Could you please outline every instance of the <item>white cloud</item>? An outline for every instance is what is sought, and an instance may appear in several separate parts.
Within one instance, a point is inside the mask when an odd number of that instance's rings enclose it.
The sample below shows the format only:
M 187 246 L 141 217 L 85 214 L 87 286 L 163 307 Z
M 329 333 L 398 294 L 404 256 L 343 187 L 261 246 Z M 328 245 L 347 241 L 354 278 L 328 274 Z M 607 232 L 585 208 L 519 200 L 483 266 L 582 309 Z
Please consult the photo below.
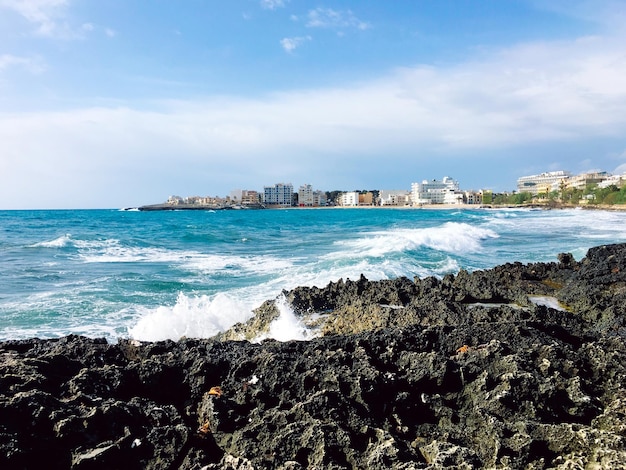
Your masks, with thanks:
M 272 10 L 283 7 L 286 6 L 284 5 L 290 1 L 288 0 L 260 0 L 260 4 L 263 9 L 267 9 Z
M 308 17 L 307 26 L 310 27 L 335 29 L 350 28 L 355 28 L 360 30 L 364 30 L 370 27 L 369 23 L 359 20 L 350 10 L 344 11 L 340 11 L 327 8 L 317 8 L 308 12 Z
M 116 37 L 118 33 L 114 30 L 110 28 L 105 28 L 105 31 L 104 29 L 106 36 L 107 36 L 111 38 Z M 176 32 L 179 36 L 181 33 L 177 31 L 178 32 Z
M 306 36 L 304 37 L 283 38 L 280 42 L 284 50 L 290 53 L 307 41 L 311 41 L 312 40 L 311 36 Z
M 482 51 L 482 56 L 459 64 L 441 66 L 423 65 L 399 69 L 368 82 L 346 84 L 342 87 L 290 91 L 257 98 L 219 97 L 160 103 L 151 112 L 145 103 L 116 108 L 90 108 L 56 112 L 0 114 L 0 140 L 3 146 L 3 157 L 0 161 L 0 202 L 18 205 L 28 189 L 67 192 L 74 188 L 92 188 L 123 175 L 145 175 L 163 168 L 162 180 L 172 176 L 172 160 L 192 178 L 204 177 L 203 187 L 222 194 L 235 187 L 289 179 L 297 170 L 311 181 L 329 179 L 328 168 L 333 167 L 333 174 L 354 173 L 354 167 L 387 169 L 390 159 L 402 163 L 401 173 L 408 175 L 434 158 L 457 158 L 497 150 L 505 157 L 507 148 L 545 143 L 558 144 L 566 148 L 595 139 L 615 139 L 623 150 L 626 122 L 626 42 L 624 36 L 581 38 L 575 41 L 537 42 L 498 50 Z M 585 155 L 591 166 L 605 169 L 615 159 L 597 160 L 595 155 Z M 0 69 L 20 63 L 10 56 L 1 56 Z M 165 198 L 171 189 L 160 184 Z M 546 168 L 552 162 L 543 156 Z M 282 47 L 298 47 L 288 42 Z M 225 183 L 237 177 L 238 183 Z M 149 184 L 138 180 L 133 185 Z M 481 165 L 480 158 L 471 164 Z
M 28 21 L 36 25 L 36 32 L 41 35 L 48 36 L 67 35 L 67 25 L 63 23 L 64 11 L 69 4 L 69 0 L 0 0 L 0 6 L 15 11 Z
M 0 55 L 0 72 L 8 69 L 12 67 L 20 67 L 24 68 L 32 73 L 37 74 L 41 73 L 45 70 L 45 66 L 41 59 L 39 58 L 20 57 L 8 54 Z

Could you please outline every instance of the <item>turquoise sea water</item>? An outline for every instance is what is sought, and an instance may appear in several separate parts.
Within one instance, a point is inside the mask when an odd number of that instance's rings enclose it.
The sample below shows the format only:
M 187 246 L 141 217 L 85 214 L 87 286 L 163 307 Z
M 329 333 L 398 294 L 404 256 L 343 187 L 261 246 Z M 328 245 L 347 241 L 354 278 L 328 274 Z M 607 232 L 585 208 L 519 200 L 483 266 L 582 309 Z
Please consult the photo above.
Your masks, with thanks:
M 373 280 L 403 276 L 442 276 L 462 269 L 483 269 L 507 262 L 555 261 L 557 253 L 570 252 L 579 260 L 591 246 L 626 241 L 626 212 L 567 210 L 539 211 L 517 210 L 331 209 L 261 210 L 147 212 L 108 210 L 36 211 L 0 211 L 0 340 L 34 337 L 49 338 L 73 333 L 116 340 L 122 336 L 143 340 L 177 339 L 183 336 L 205 338 L 248 318 L 255 307 L 285 291 L 301 285 L 322 287 L 341 278 L 358 279 L 361 273 Z

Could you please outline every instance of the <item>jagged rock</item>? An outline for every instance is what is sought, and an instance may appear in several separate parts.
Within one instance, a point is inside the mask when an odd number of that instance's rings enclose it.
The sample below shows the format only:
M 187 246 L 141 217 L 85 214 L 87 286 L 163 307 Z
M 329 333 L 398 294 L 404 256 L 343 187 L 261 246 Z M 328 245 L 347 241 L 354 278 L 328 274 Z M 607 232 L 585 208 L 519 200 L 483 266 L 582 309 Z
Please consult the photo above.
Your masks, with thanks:
M 407 278 L 378 282 L 341 280 L 324 288 L 298 288 L 283 295 L 301 319 L 318 318 L 321 336 L 305 342 L 186 340 L 151 343 L 121 340 L 116 344 L 75 336 L 51 340 L 29 340 L 0 342 L 0 468 L 50 468 L 249 469 L 360 468 L 382 469 L 499 468 L 621 468 L 626 466 L 626 345 L 626 244 L 593 248 L 580 263 L 563 253 L 555 263 L 511 263 L 488 270 L 411 281 Z M 236 326 L 231 335 L 252 338 L 268 328 L 278 314 L 275 301 L 267 301 L 252 322 Z M 544 304 L 532 296 L 551 296 Z

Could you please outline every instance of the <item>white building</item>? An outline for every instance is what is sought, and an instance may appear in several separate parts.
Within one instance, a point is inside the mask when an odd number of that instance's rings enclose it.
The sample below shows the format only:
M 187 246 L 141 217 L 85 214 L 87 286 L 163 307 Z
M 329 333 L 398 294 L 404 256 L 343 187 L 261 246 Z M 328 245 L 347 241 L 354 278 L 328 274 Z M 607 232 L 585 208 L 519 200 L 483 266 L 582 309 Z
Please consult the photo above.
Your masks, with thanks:
M 359 206 L 359 193 L 354 191 L 352 192 L 347 192 L 340 194 L 338 202 L 340 206 Z
M 311 207 L 315 205 L 314 196 L 314 192 L 311 184 L 307 184 L 300 186 L 298 193 L 298 202 L 299 206 Z
M 441 180 L 424 180 L 420 183 L 413 183 L 411 195 L 413 206 L 419 206 L 426 204 L 461 204 L 463 201 L 463 194 L 459 189 L 459 183 L 451 178 L 446 176 Z
M 565 187 L 568 189 L 575 189 L 584 190 L 590 185 L 594 184 L 598 184 L 608 179 L 610 175 L 607 172 L 604 171 L 600 172 L 584 173 L 568 178 L 565 182 Z
M 626 183 L 626 173 L 620 175 L 613 175 L 609 176 L 604 180 L 598 183 L 598 188 L 607 188 L 612 185 L 619 187 Z
M 281 206 L 292 206 L 293 196 L 293 185 L 289 183 L 289 184 L 278 183 L 273 186 L 264 186 L 264 202 L 266 205 Z
M 524 176 L 517 179 L 517 186 L 518 192 L 527 192 L 535 195 L 552 191 L 553 184 L 560 185 L 561 182 L 566 182 L 570 177 L 572 173 L 565 171 L 553 171 L 551 172 L 547 172 L 536 175 Z
M 379 193 L 379 200 L 381 206 L 403 206 L 410 205 L 411 197 L 411 192 L 404 190 L 381 190 Z
M 309 184 L 301 185 L 298 191 L 298 205 L 302 207 L 317 207 L 326 205 L 326 196 L 325 192 L 317 190 L 313 190 L 312 185 Z

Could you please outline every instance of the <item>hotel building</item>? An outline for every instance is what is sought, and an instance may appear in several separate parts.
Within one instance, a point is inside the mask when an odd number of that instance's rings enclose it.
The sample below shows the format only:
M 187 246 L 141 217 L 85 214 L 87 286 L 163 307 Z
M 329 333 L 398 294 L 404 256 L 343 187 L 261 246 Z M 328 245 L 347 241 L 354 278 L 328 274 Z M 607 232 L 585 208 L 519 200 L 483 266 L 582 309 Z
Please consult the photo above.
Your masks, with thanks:
M 460 191 L 458 182 L 446 176 L 441 180 L 424 180 L 420 183 L 412 183 L 412 201 L 414 206 L 420 206 L 426 204 L 459 204 L 463 203 L 463 193 Z
M 562 182 L 566 181 L 571 175 L 571 173 L 566 171 L 553 171 L 542 173 L 537 175 L 525 176 L 518 178 L 517 183 L 517 188 L 518 192 L 527 192 L 535 195 L 552 191 L 553 184 L 559 185 Z

